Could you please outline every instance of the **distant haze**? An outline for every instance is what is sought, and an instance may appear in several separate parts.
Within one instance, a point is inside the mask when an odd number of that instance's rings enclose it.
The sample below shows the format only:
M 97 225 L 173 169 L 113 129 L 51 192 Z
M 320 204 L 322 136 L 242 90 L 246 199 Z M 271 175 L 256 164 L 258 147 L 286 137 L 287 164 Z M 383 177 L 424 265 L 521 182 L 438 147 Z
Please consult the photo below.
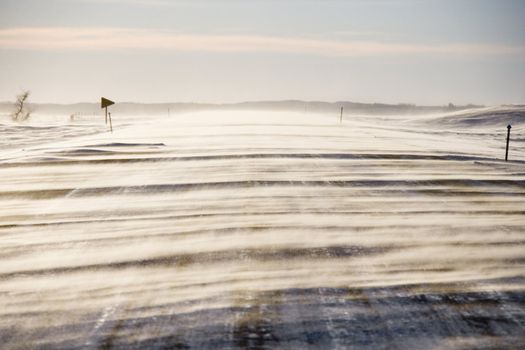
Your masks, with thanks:
M 230 103 L 244 101 L 299 99 L 304 100 L 380 102 L 387 103 L 414 103 L 428 105 L 525 103 L 525 1 L 519 0 L 371 0 L 339 1 L 209 0 L 179 1 L 157 0 L 0 0 L 0 101 L 10 101 L 23 89 L 32 90 L 31 101 L 60 103 L 95 102 L 103 95 L 117 101 Z

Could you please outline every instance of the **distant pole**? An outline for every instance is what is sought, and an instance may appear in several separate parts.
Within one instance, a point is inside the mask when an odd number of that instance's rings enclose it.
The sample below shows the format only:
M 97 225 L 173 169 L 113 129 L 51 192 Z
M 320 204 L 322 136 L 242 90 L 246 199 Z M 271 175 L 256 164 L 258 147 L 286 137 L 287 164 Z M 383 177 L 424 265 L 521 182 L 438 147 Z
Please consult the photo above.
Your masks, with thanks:
M 109 118 L 110 128 L 111 134 L 113 130 L 112 127 L 111 113 L 109 113 Z
M 507 135 L 506 147 L 505 160 L 506 162 L 508 159 L 508 153 L 509 147 L 510 133 L 511 127 L 510 123 L 507 127 L 508 130 Z
M 343 113 L 343 106 L 341 106 L 340 111 L 340 123 L 342 123 Z
M 106 106 L 105 108 L 105 122 L 106 126 L 108 122 L 108 111 Z

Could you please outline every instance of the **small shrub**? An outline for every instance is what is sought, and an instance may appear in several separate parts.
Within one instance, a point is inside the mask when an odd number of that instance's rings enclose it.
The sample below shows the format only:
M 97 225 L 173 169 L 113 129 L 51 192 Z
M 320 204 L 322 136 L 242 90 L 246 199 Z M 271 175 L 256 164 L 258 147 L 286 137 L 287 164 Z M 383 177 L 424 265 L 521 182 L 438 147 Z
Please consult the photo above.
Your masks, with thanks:
M 26 120 L 30 117 L 31 113 L 31 112 L 27 107 L 26 103 L 28 98 L 30 94 L 30 91 L 25 90 L 20 94 L 16 97 L 16 102 L 15 100 L 14 107 L 15 109 L 11 116 L 13 120 L 18 121 L 22 121 Z

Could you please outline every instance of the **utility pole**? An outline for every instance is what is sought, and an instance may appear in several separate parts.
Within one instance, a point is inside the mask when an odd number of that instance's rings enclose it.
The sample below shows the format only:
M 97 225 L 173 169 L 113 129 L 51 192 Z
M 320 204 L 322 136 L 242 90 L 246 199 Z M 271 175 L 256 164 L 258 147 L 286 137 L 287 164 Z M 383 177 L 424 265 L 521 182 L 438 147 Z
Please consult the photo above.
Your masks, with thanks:
M 342 123 L 343 113 L 343 111 L 344 107 L 342 106 L 341 105 L 340 112 L 340 123 Z

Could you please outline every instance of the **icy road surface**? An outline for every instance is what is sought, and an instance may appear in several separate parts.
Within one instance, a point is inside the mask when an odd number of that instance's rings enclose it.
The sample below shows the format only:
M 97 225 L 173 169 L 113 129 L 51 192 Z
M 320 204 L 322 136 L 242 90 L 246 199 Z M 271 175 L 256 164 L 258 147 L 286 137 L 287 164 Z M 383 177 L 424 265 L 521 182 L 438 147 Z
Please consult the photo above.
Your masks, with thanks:
M 353 349 L 486 349 L 525 348 L 525 109 L 499 108 L 435 116 L 387 117 L 347 116 L 340 126 L 336 110 L 333 116 L 269 112 L 207 112 L 161 118 L 125 118 L 114 115 L 114 134 L 105 131 L 102 118 L 90 122 L 40 121 L 18 124 L 0 120 L 0 348 L 5 349 Z M 503 161 L 507 123 L 513 124 L 509 163 Z

